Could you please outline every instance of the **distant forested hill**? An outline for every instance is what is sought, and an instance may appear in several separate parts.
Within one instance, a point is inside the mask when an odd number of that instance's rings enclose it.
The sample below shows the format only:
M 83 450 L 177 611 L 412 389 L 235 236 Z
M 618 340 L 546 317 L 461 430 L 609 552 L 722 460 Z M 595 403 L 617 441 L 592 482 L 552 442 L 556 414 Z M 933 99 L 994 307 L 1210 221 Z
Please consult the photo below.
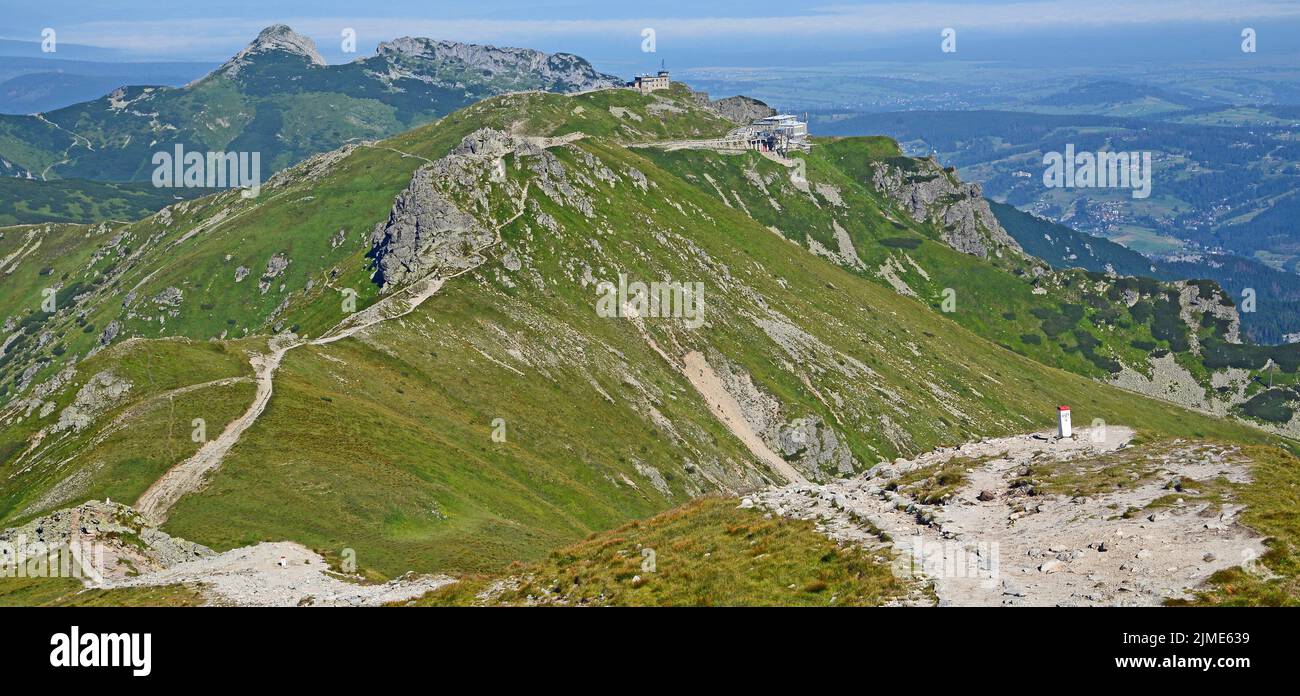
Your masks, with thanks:
M 1241 312 L 1244 332 L 1256 343 L 1275 344 L 1283 342 L 1285 334 L 1300 331 L 1300 276 L 1276 269 L 1254 260 L 1227 254 L 1207 254 L 1189 257 L 1185 260 L 1151 259 L 1112 241 L 1083 233 L 1021 211 L 1010 205 L 990 201 L 993 212 L 1001 224 L 1027 251 L 1057 268 L 1077 267 L 1092 271 L 1169 280 L 1210 279 L 1224 287 L 1241 307 L 1244 291 L 1249 288 L 1255 290 L 1256 312 Z
M 10 177 L 0 177 L 0 226 L 54 222 L 92 223 L 106 220 L 127 221 L 140 219 L 167 205 L 174 203 L 179 198 L 192 198 L 212 193 L 211 189 L 157 188 L 148 183 L 125 183 L 103 182 L 75 179 L 61 179 L 48 182 Z

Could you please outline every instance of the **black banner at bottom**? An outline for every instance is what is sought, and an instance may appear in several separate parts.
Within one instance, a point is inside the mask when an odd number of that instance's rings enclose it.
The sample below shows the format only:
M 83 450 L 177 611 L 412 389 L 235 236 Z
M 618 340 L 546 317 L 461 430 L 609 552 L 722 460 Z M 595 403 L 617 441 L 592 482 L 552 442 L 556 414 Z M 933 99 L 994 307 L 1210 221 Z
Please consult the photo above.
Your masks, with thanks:
M 281 675 L 298 684 L 333 683 L 342 675 L 426 676 L 434 669 L 442 679 L 462 672 L 482 678 L 485 664 L 494 679 L 526 679 L 539 668 L 552 675 L 564 665 L 580 670 L 598 664 L 634 672 L 651 665 L 665 675 L 680 670 L 713 672 L 722 681 L 752 677 L 780 679 L 783 669 L 811 688 L 827 668 L 879 670 L 943 681 L 944 675 L 1060 675 L 1089 680 L 1251 679 L 1277 677 L 1294 664 L 1289 612 L 1277 609 L 862 609 L 854 610 L 632 609 L 580 610 L 473 609 L 6 609 L 0 646 L 8 673 L 40 678 L 111 680 L 180 684 L 247 683 L 250 674 Z

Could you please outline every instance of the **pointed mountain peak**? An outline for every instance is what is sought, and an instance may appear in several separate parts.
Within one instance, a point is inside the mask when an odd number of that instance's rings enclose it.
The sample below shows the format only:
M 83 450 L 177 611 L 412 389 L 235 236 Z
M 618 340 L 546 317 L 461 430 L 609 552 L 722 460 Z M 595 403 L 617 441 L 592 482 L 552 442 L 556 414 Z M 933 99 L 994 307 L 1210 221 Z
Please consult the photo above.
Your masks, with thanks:
M 234 77 L 239 74 L 240 70 L 254 61 L 258 56 L 275 53 L 288 54 L 300 57 L 315 65 L 326 65 L 324 58 L 320 55 L 311 39 L 292 30 L 288 25 L 277 24 L 264 28 L 253 41 L 217 70 L 229 77 Z

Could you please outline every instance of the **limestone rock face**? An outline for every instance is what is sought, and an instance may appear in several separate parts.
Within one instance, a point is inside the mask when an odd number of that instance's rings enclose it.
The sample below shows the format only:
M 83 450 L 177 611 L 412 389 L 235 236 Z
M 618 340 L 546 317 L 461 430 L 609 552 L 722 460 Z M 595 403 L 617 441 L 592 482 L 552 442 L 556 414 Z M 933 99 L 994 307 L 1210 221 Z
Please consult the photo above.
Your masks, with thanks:
M 105 327 L 101 333 L 100 342 L 100 346 L 107 346 L 117 337 L 121 330 L 121 325 L 119 321 L 115 320 L 111 320 Z
M 760 100 L 741 95 L 716 99 L 711 99 L 707 92 L 695 90 L 690 90 L 693 98 L 698 105 L 715 113 L 739 125 L 747 125 L 758 119 L 778 114 L 776 110 Z
M 58 422 L 54 427 L 54 433 L 70 430 L 78 433 L 93 423 L 96 417 L 116 404 L 131 388 L 131 383 L 109 372 L 104 371 L 93 376 L 78 392 L 73 402 L 62 411 Z
M 493 234 L 454 201 L 450 191 L 457 191 L 471 199 L 481 198 L 486 179 L 499 167 L 499 161 L 519 144 L 509 134 L 491 129 L 482 129 L 467 136 L 445 157 L 417 171 L 408 186 L 395 200 L 387 221 L 376 226 L 372 232 L 370 254 L 376 270 L 375 282 L 385 291 L 412 282 L 440 268 L 453 272 L 473 265 L 477 250 L 492 242 Z
M 268 280 L 279 277 L 287 268 L 289 264 L 289 259 L 282 253 L 276 253 L 268 260 L 263 278 Z
M 856 462 L 851 451 L 832 428 L 826 427 L 819 416 L 807 416 L 782 425 L 776 438 L 780 447 L 780 454 L 802 471 L 813 472 L 824 475 L 845 475 L 853 472 Z
M 173 287 L 167 287 L 152 299 L 153 303 L 161 307 L 177 307 L 183 302 L 183 293 L 179 288 Z
M 1003 248 L 1009 248 L 1021 253 L 1021 247 L 999 224 L 983 196 L 979 183 L 960 183 L 955 174 L 944 170 L 931 158 L 916 160 L 917 167 L 910 172 L 890 163 L 875 163 L 871 184 L 899 205 L 917 222 L 933 221 L 942 228 L 943 239 L 949 246 L 963 253 L 985 258 Z
M 455 85 L 463 74 L 472 74 L 497 82 L 509 89 L 541 89 L 549 91 L 567 92 L 623 86 L 620 78 L 596 71 L 587 60 L 575 55 L 564 53 L 548 54 L 537 50 L 473 44 L 423 38 L 404 37 L 379 44 L 377 55 L 365 61 L 366 67 L 375 75 L 391 82 L 403 79 L 416 79 L 434 84 Z
M 421 169 L 413 178 L 406 190 L 396 198 L 387 222 L 376 227 L 371 236 L 372 254 L 377 269 L 376 282 L 386 290 L 415 280 L 442 266 L 461 267 L 468 265 L 471 251 L 491 239 L 490 234 L 479 226 L 474 217 L 462 211 L 433 185 L 433 173 L 428 169 Z
M 1180 290 L 1180 314 L 1183 320 L 1191 330 L 1191 334 L 1194 338 L 1202 322 L 1193 315 L 1202 314 L 1227 322 L 1225 338 L 1229 343 L 1241 344 L 1241 319 L 1234 302 L 1220 290 L 1210 293 L 1210 297 L 1202 297 L 1202 290 L 1198 284 L 1184 281 L 1178 281 L 1172 284 Z
M 464 137 L 460 143 L 451 150 L 450 155 L 473 155 L 481 157 L 488 157 L 499 158 L 514 150 L 519 145 L 512 136 L 502 131 L 490 128 L 482 128 Z

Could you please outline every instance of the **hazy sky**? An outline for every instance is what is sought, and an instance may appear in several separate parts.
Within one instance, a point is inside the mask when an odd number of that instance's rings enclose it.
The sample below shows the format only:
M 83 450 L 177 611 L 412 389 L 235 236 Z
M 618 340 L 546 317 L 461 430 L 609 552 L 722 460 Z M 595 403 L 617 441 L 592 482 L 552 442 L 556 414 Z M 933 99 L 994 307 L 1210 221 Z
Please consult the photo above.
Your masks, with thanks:
M 48 0 L 0 0 L 0 38 L 39 41 L 43 27 L 55 28 L 60 42 L 118 49 L 123 58 L 218 61 L 234 53 L 267 24 L 286 23 L 313 38 L 331 62 L 353 58 L 339 52 L 340 32 L 347 27 L 357 31 L 359 52 L 367 55 L 378 41 L 409 35 L 570 51 L 611 67 L 646 66 L 664 59 L 681 66 L 803 62 L 807 61 L 938 57 L 939 31 L 955 27 L 965 59 L 1086 59 L 1094 63 L 1106 57 L 1125 60 L 1236 55 L 1241 28 L 1249 26 L 1258 31 L 1260 50 L 1300 51 L 1300 0 L 953 0 L 933 2 L 777 2 L 770 0 L 661 0 L 653 2 L 510 0 L 275 0 L 203 2 Z M 657 53 L 650 56 L 641 50 L 643 28 L 655 29 Z

